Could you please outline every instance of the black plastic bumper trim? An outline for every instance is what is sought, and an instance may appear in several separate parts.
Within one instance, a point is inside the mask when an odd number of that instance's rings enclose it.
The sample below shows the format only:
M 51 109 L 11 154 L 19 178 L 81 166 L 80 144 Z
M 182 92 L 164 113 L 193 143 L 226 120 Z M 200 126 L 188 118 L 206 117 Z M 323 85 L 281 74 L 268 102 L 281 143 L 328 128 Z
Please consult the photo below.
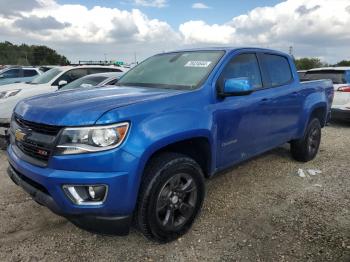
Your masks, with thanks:
M 331 118 L 337 120 L 341 120 L 350 121 L 350 108 L 349 110 L 333 109 L 332 108 L 331 114 Z
M 51 210 L 55 214 L 62 216 L 66 218 L 74 224 L 79 227 L 83 229 L 94 233 L 108 235 L 128 235 L 132 219 L 132 215 L 122 216 L 112 216 L 84 215 L 76 215 L 66 214 L 62 213 L 60 209 L 52 197 L 36 188 L 32 185 L 25 181 L 17 171 L 13 169 L 10 165 L 7 171 L 9 176 L 13 182 L 17 185 L 22 187 L 35 201 L 41 205 L 45 206 Z

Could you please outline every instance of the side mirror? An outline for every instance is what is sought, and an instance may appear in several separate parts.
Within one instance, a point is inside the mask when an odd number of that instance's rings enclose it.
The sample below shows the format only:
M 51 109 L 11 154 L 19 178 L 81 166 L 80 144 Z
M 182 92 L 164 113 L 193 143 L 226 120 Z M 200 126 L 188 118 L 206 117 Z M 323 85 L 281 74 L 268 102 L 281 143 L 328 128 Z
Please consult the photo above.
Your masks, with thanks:
M 68 82 L 65 80 L 60 80 L 58 84 L 58 88 L 60 88 L 67 84 Z
M 249 79 L 245 77 L 241 77 L 243 78 L 235 78 L 227 79 L 225 80 L 223 90 L 221 90 L 220 95 L 224 96 L 240 96 L 247 95 L 251 94 L 254 90 L 250 83 Z

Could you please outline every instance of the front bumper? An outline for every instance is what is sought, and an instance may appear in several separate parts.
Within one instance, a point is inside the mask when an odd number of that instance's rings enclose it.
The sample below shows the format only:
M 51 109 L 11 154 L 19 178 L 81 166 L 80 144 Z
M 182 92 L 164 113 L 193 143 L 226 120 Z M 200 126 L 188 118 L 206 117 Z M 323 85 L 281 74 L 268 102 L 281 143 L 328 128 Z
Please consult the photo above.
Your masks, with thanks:
M 41 205 L 45 206 L 53 212 L 58 215 L 64 216 L 74 224 L 81 228 L 95 233 L 106 234 L 121 235 L 125 235 L 129 233 L 129 231 L 131 220 L 131 216 L 110 216 L 106 217 L 93 215 L 84 215 L 80 216 L 68 215 L 63 212 L 52 197 L 48 194 L 35 186 L 35 183 L 22 175 L 16 171 L 10 166 L 8 169 L 8 174 L 14 183 L 23 188 L 35 201 Z
M 19 158 L 16 154 L 11 144 L 8 149 L 8 156 L 10 167 L 8 172 L 11 179 L 31 195 L 34 200 L 40 204 L 45 206 L 55 213 L 66 218 L 76 225 L 89 231 L 105 234 L 123 235 L 128 234 L 132 215 L 136 200 L 138 189 L 134 187 L 139 183 L 133 179 L 132 173 L 124 172 L 104 172 L 72 171 L 55 169 L 48 167 L 41 167 L 33 165 Z M 78 184 L 82 185 L 99 184 L 107 184 L 109 189 L 105 202 L 98 206 L 80 205 L 74 204 L 66 195 L 62 188 L 63 185 L 68 185 L 71 184 Z M 129 155 L 129 161 L 133 158 Z M 95 158 L 97 165 L 99 160 Z
M 350 109 L 344 109 L 332 108 L 331 113 L 331 118 L 337 120 L 350 121 Z

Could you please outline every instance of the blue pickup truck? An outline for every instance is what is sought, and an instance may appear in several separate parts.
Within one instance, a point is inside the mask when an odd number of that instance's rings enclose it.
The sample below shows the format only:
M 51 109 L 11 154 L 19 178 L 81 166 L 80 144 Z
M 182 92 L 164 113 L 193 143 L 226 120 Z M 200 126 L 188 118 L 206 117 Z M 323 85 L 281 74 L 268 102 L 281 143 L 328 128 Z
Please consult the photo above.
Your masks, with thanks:
M 129 228 L 132 223 L 148 238 L 162 243 L 174 240 L 188 231 L 202 207 L 205 194 L 205 179 L 236 164 L 286 143 L 290 143 L 292 156 L 299 161 L 305 162 L 313 159 L 318 151 L 321 138 L 321 128 L 327 124 L 334 93 L 331 80 L 323 80 L 300 83 L 293 61 L 287 54 L 271 50 L 248 48 L 210 48 L 163 53 L 150 57 L 124 75 L 116 86 L 67 91 L 42 95 L 23 100 L 15 108 L 11 123 L 8 152 L 9 166 L 8 173 L 12 180 L 30 194 L 38 203 L 47 207 L 55 213 L 65 217 L 81 228 L 98 233 L 123 235 L 129 233 Z

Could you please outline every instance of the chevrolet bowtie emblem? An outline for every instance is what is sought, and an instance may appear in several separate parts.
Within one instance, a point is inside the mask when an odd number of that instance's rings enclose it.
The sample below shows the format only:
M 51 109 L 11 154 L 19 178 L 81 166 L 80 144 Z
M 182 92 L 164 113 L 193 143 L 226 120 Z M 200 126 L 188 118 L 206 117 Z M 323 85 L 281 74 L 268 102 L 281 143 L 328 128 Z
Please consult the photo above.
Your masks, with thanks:
M 23 141 L 26 135 L 27 134 L 21 131 L 22 130 L 17 129 L 15 132 L 15 139 L 18 141 Z

